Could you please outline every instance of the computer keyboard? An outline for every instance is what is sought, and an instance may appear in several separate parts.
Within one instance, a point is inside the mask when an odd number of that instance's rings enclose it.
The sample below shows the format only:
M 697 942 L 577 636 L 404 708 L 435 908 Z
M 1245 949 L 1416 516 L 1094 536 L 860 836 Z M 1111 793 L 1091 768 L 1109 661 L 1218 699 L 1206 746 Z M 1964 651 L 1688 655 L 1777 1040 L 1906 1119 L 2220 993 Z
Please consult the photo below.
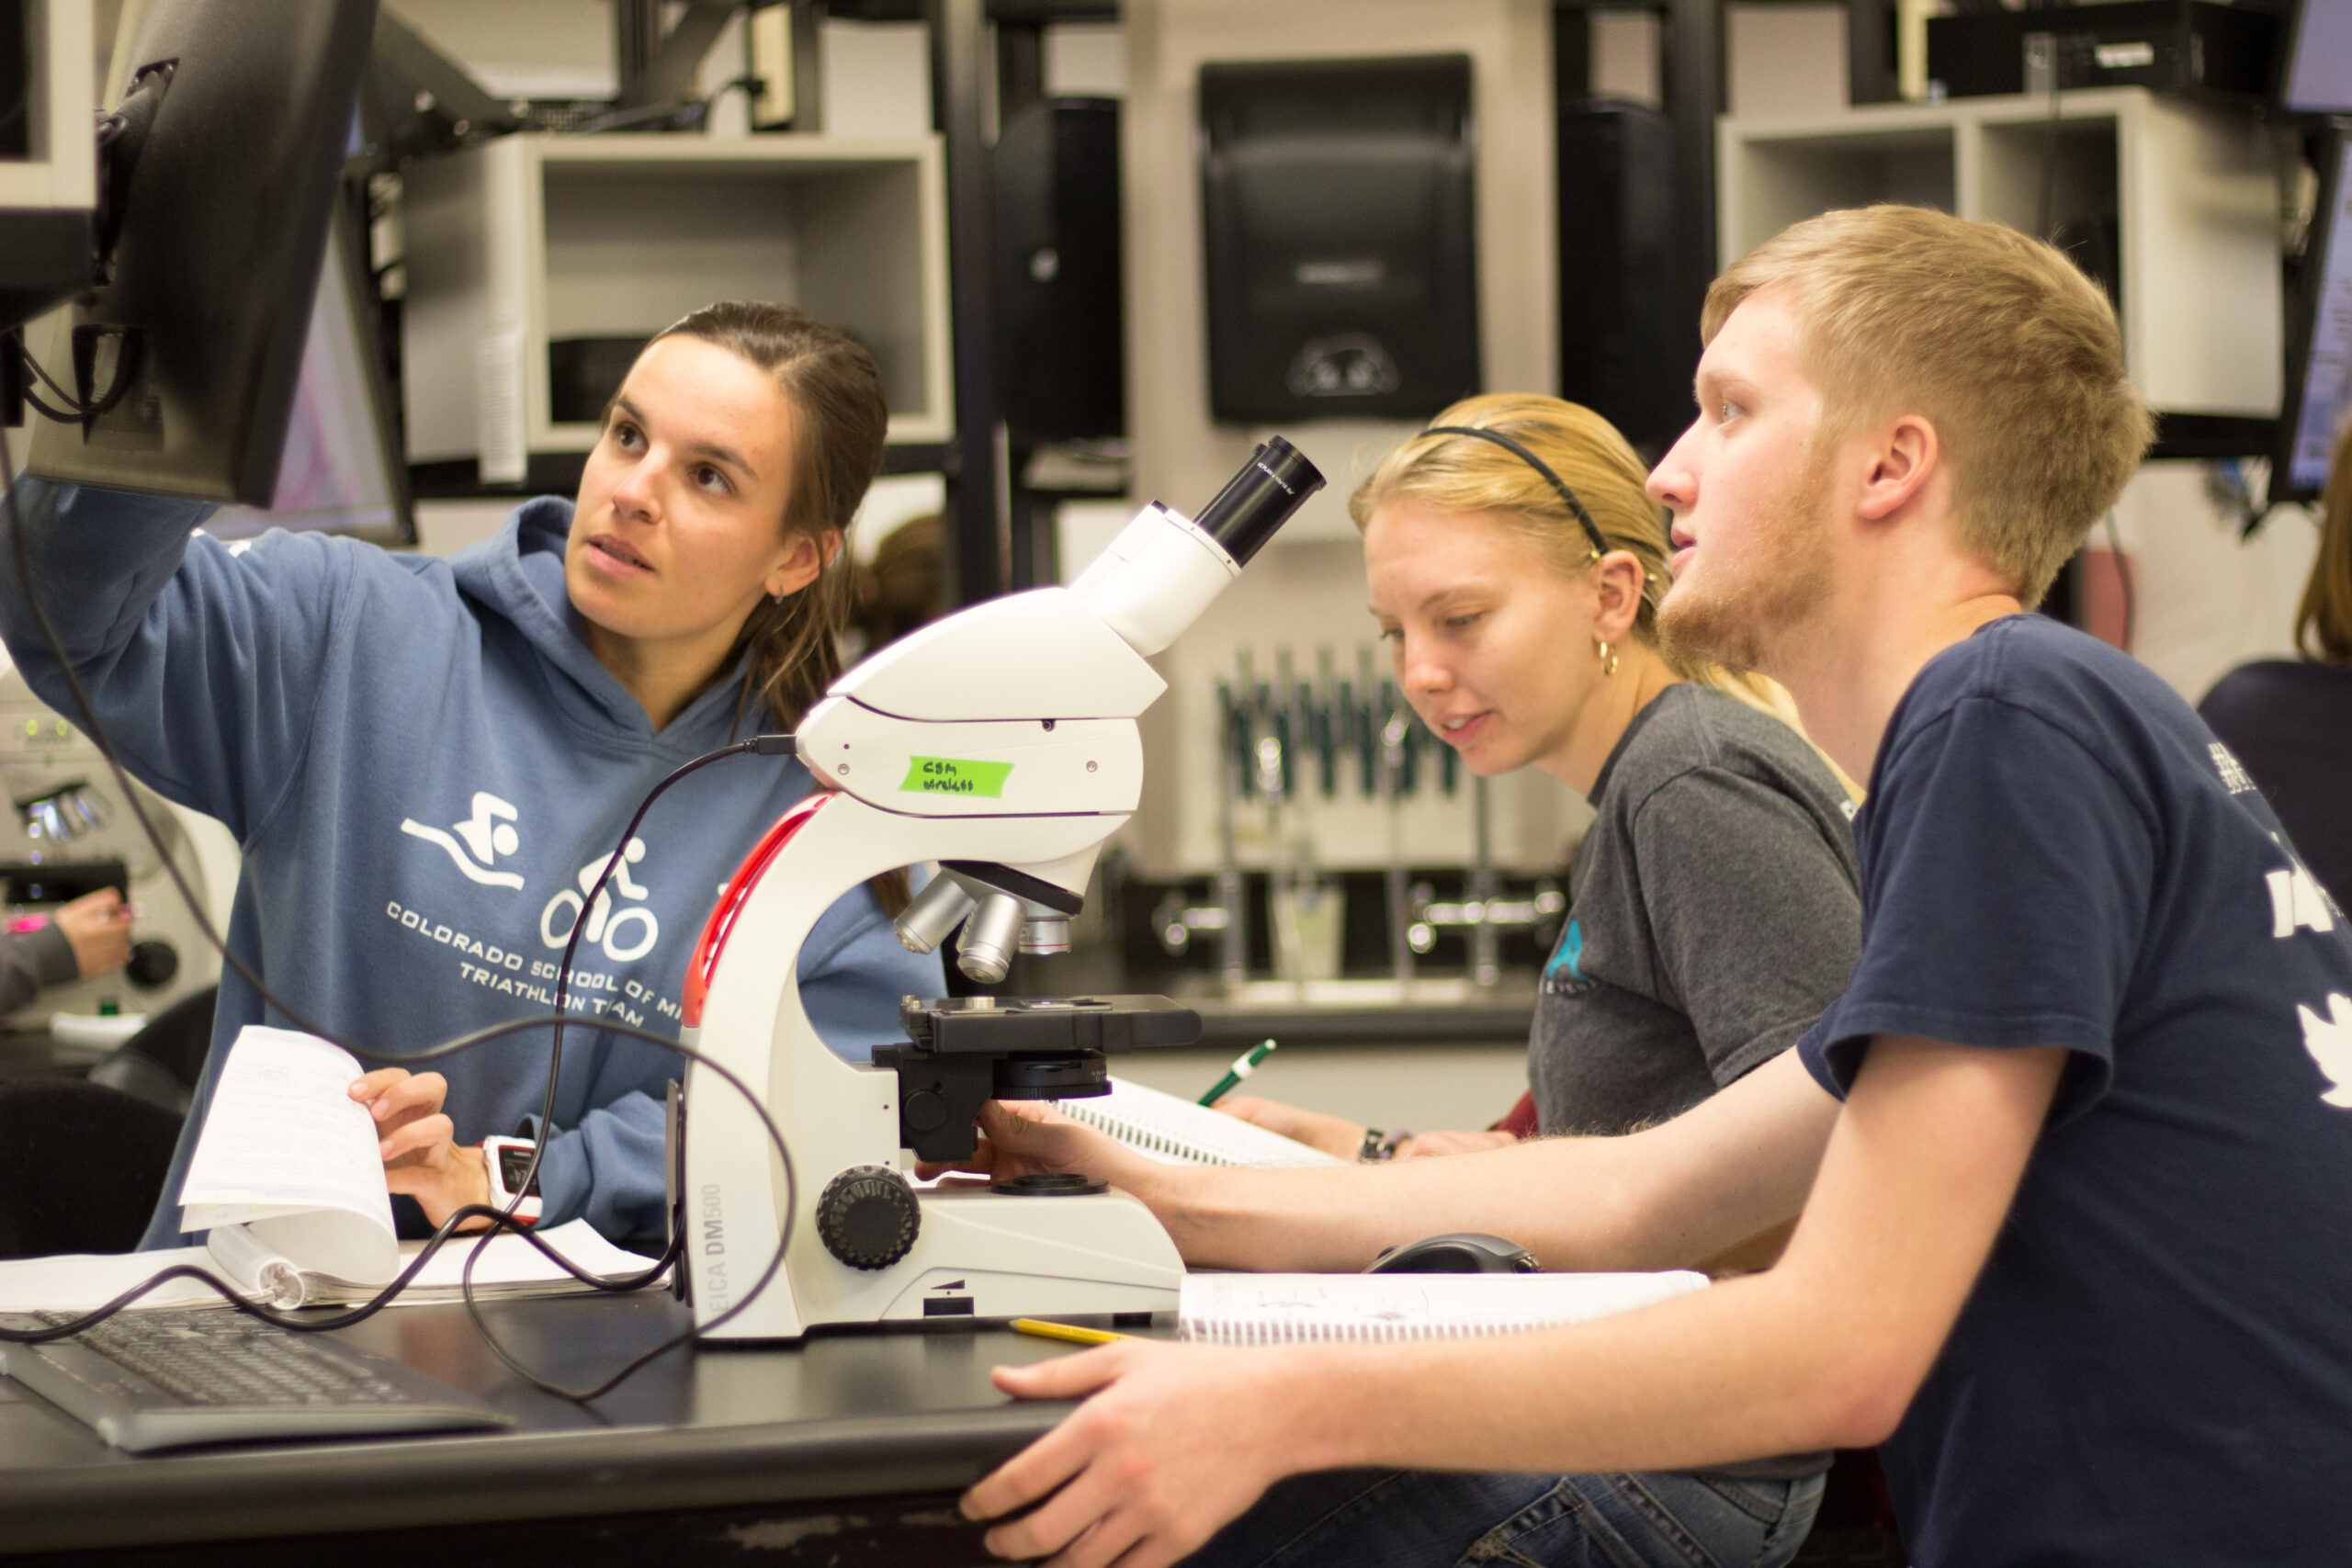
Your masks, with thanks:
M 397 1362 L 317 1335 L 298 1334 L 229 1309 L 124 1311 L 77 1336 L 37 1345 L 0 1346 L 0 1371 L 93 1427 L 109 1444 L 135 1451 L 220 1441 L 510 1427 L 511 1418 Z M 56 1326 L 73 1314 L 46 1313 L 12 1320 L 25 1325 Z

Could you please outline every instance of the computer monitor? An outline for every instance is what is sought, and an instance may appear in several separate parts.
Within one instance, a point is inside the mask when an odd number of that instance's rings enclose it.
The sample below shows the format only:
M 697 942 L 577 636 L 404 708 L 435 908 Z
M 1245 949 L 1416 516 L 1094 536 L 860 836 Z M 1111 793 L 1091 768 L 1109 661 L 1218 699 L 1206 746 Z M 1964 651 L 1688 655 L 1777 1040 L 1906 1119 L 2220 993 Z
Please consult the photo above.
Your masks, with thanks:
M 390 394 L 380 355 L 376 299 L 362 262 L 362 217 L 352 203 L 343 203 L 331 224 L 272 499 L 266 509 L 232 504 L 214 512 L 204 531 L 228 540 L 254 536 L 271 528 L 345 534 L 389 546 L 414 545 L 416 536 Z
M 125 103 L 154 97 L 151 119 L 100 152 L 101 235 L 113 232 L 110 280 L 71 308 L 46 349 L 44 368 L 89 412 L 69 423 L 37 422 L 27 468 L 52 479 L 267 506 L 277 499 L 288 415 L 295 400 L 344 147 L 373 28 L 374 0 L 173 0 L 147 6 L 113 75 L 130 84 Z
M 2274 457 L 2269 493 L 2273 501 L 2317 499 L 2324 486 L 2334 441 L 2352 406 L 2352 136 L 2339 128 L 2321 138 L 2320 187 L 2304 258 L 2300 294 L 2290 322 L 2286 392 L 2279 421 L 2279 449 Z
M 2279 98 L 2282 106 L 2292 112 L 2320 114 L 2352 114 L 2352 0 L 2302 0 L 2297 9 L 2280 79 Z

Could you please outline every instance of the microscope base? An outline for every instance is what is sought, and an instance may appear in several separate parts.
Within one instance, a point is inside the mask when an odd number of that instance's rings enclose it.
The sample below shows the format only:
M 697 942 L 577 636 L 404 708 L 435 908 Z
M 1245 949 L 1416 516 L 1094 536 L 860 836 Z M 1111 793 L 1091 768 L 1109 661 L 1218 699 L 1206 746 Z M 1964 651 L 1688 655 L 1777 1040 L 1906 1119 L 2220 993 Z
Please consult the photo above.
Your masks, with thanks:
M 959 1321 L 1173 1311 L 1184 1269 L 1173 1243 L 1143 1203 L 1120 1192 L 1052 1197 L 1018 1197 L 992 1192 L 985 1182 L 946 1183 L 921 1195 L 922 1224 L 914 1248 L 898 1263 L 882 1270 L 852 1269 L 834 1259 L 813 1235 L 797 1234 L 784 1275 L 747 1312 L 703 1335 L 707 1341 L 793 1339 L 821 1325 L 941 1325 Z

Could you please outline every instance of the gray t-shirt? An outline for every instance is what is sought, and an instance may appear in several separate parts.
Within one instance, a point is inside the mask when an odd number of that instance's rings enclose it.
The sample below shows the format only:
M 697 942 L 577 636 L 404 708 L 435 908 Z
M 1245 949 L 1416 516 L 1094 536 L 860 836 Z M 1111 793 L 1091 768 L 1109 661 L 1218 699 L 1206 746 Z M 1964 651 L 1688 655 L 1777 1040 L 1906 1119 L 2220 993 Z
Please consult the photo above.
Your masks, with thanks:
M 1788 726 L 1713 689 L 1689 682 L 1669 687 L 1637 714 L 1600 773 L 1591 797 L 1598 815 L 1570 868 L 1571 919 L 1541 980 L 1528 1063 L 1542 1132 L 1614 1135 L 1674 1117 L 1794 1043 L 1844 988 L 1860 947 L 1859 870 L 1847 796 L 1817 753 Z M 1826 1469 L 1829 1454 L 1784 1455 L 1713 1468 L 1708 1473 L 1752 1481 L 1795 1480 Z
M 1530 1048 L 1530 1078 L 1542 1131 L 1614 1135 L 1675 1116 L 1794 1043 L 1844 987 L 1860 947 L 1859 874 L 1846 795 L 1818 755 L 1791 728 L 1711 688 L 1689 682 L 1669 687 L 1638 713 L 1600 772 L 1592 796 L 1598 816 L 1570 869 L 1571 917 L 1540 984 Z

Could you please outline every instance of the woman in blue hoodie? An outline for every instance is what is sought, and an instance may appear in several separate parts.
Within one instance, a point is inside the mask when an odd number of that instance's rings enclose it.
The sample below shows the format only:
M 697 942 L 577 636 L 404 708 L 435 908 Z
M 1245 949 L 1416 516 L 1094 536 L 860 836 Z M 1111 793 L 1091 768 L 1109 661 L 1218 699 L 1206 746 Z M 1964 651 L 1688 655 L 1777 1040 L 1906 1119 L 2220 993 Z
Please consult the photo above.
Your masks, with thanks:
M 618 1240 L 662 1234 L 664 1084 L 682 1070 L 673 1053 L 592 1028 L 599 1016 L 673 1032 L 689 953 L 714 897 L 763 829 L 811 786 L 797 761 L 748 756 L 692 774 L 656 805 L 594 907 L 582 903 L 640 798 L 677 765 L 751 733 L 789 728 L 834 676 L 845 572 L 829 570 L 882 456 L 888 413 L 873 358 L 848 338 L 785 306 L 721 303 L 691 314 L 648 344 L 615 398 L 573 502 L 526 502 L 497 537 L 447 559 L 390 554 L 346 540 L 275 532 L 241 554 L 198 534 L 207 504 L 27 481 L 17 497 L 38 592 L 126 764 L 161 794 L 227 822 L 245 853 L 228 942 L 288 1005 L 364 1044 L 399 1055 L 495 1021 L 551 1010 L 560 950 L 583 919 L 571 1001 L 588 1027 L 567 1032 L 554 1122 L 540 1166 L 544 1224 L 583 1216 Z M 433 1221 L 488 1194 L 481 1138 L 513 1133 L 538 1110 L 551 1042 L 540 1032 L 450 1057 L 438 1074 L 377 1069 L 353 1087 L 379 1118 L 392 1190 L 414 1195 Z M 904 880 L 854 890 L 820 918 L 798 958 L 808 1016 L 831 1047 L 853 1060 L 898 1037 L 898 998 L 943 989 L 937 957 L 905 953 L 889 929 Z M 62 672 L 31 622 L 9 550 L 0 549 L 0 632 L 38 693 L 72 713 Z M 177 1244 L 177 1190 L 225 1051 L 212 1051 L 147 1245 Z M 215 1047 L 250 1022 L 286 1022 L 232 972 L 222 976 Z

